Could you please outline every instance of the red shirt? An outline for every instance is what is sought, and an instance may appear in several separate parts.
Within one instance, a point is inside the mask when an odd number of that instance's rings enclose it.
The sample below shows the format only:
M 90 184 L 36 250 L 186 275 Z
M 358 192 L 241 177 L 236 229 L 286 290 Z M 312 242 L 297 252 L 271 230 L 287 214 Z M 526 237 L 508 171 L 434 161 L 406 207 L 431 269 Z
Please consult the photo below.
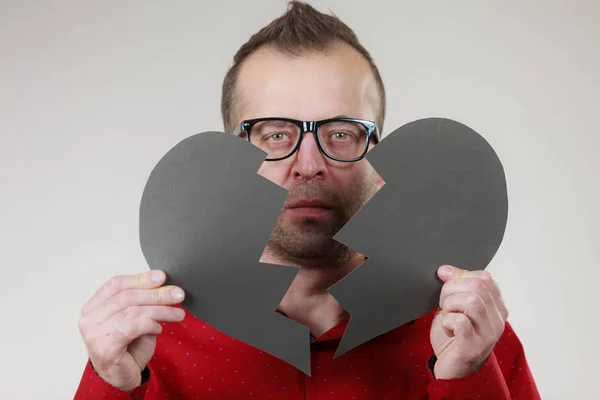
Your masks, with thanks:
M 193 399 L 274 399 L 297 400 L 303 399 L 386 400 L 414 399 L 423 400 L 516 399 L 533 400 L 540 399 L 521 344 L 508 322 L 503 335 L 485 364 L 476 372 L 464 378 L 451 380 L 435 379 L 428 365 L 433 352 L 429 339 L 429 334 L 434 312 L 378 337 L 333 360 L 333 356 L 347 323 L 339 325 L 311 342 L 312 376 L 308 376 L 278 359 L 217 331 L 190 314 L 181 323 L 164 323 L 162 333 L 158 336 L 155 354 L 149 364 L 150 378 L 142 385 L 129 393 L 116 389 L 105 382 L 94 372 L 88 360 L 74 399 Z

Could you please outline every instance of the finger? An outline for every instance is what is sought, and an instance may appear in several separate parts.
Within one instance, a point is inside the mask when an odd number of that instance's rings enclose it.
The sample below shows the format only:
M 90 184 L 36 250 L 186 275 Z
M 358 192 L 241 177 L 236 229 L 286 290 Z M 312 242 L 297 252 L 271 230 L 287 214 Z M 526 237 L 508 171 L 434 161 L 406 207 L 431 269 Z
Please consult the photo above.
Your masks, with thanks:
M 124 349 L 132 342 L 138 338 L 145 335 L 159 335 L 162 331 L 162 325 L 158 322 L 150 318 L 142 317 L 126 321 L 125 323 L 113 320 L 106 324 L 106 328 L 113 338 L 113 345 L 119 349 Z
M 184 298 L 184 293 L 181 288 L 174 286 L 166 286 L 154 289 L 129 289 L 116 294 L 101 305 L 97 307 L 93 313 L 89 314 L 87 318 L 94 323 L 101 323 L 105 321 L 115 314 L 131 307 L 139 306 L 174 305 L 180 303 Z
M 469 318 L 475 330 L 479 332 L 484 331 L 489 325 L 489 315 L 487 306 L 482 298 L 475 293 L 456 293 L 447 297 L 442 305 L 443 312 L 448 313 L 459 313 L 463 314 Z
M 92 297 L 83 307 L 81 312 L 82 316 L 91 312 L 108 299 L 121 292 L 128 289 L 150 289 L 158 287 L 164 283 L 166 276 L 164 272 L 160 270 L 155 270 L 133 275 L 119 275 L 112 278 L 105 283 L 96 291 Z
M 438 270 L 438 276 L 445 282 L 458 279 L 477 279 L 484 283 L 492 295 L 495 297 L 500 295 L 499 290 L 489 271 L 483 270 L 479 270 L 471 271 L 462 269 L 448 265 L 443 265 Z
M 500 289 L 497 283 L 493 278 L 491 274 L 487 271 L 476 271 L 480 273 L 479 274 L 478 279 L 485 283 L 503 319 L 503 321 L 506 321 L 508 317 L 508 311 L 502 297 Z
M 486 284 L 477 278 L 463 278 L 461 279 L 454 279 L 444 284 L 441 291 L 439 304 L 441 308 L 447 297 L 455 294 L 464 293 L 468 294 L 473 293 L 478 295 L 483 299 L 486 304 L 495 306 L 492 296 Z
M 180 322 L 185 318 L 186 312 L 181 308 L 169 306 L 133 306 L 125 309 L 115 315 L 116 318 L 121 320 L 126 319 L 136 319 L 141 317 L 150 318 L 158 322 Z
M 504 321 L 506 321 L 508 317 L 508 311 L 502 297 L 499 287 L 489 271 L 485 270 L 481 270 L 471 271 L 462 269 L 448 265 L 443 265 L 438 270 L 438 275 L 445 283 L 457 279 L 477 279 L 486 285 Z
M 476 270 L 472 271 L 459 268 L 455 266 L 449 265 L 443 265 L 438 268 L 438 276 L 445 282 L 446 282 L 452 279 L 471 278 L 480 278 L 485 279 L 492 278 L 488 271 L 484 270 Z
M 469 340 L 475 336 L 475 330 L 470 320 L 465 314 L 459 313 L 448 312 L 443 314 L 442 321 L 442 326 L 446 329 L 453 332 L 454 336 L 462 338 Z
M 489 271 L 485 270 L 479 270 L 477 271 L 465 271 L 461 274 L 463 279 L 468 279 L 470 278 L 477 279 L 485 284 L 491 296 L 502 316 L 505 322 L 508 316 L 508 312 L 505 305 L 501 295 L 499 287 Z

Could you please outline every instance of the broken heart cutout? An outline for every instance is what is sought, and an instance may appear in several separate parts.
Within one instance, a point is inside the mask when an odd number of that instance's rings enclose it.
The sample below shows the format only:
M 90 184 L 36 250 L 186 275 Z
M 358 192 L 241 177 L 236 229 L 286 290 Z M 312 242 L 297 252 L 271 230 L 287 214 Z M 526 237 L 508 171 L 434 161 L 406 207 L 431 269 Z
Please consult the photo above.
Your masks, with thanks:
M 386 183 L 381 189 L 333 238 L 368 257 L 365 262 L 328 290 L 352 316 L 336 352 L 337 356 L 435 309 L 437 305 L 442 284 L 436 277 L 437 267 L 450 263 L 468 270 L 485 269 L 496 253 L 504 236 L 508 211 L 506 180 L 501 162 L 487 141 L 471 128 L 450 119 L 428 118 L 408 123 L 386 136 L 366 157 Z M 167 273 L 169 282 L 183 288 L 187 294 L 182 306 L 198 318 L 221 332 L 277 357 L 310 376 L 310 334 L 308 328 L 275 312 L 299 268 L 258 262 L 286 198 L 287 191 L 257 174 L 266 154 L 240 137 L 220 132 L 204 132 L 183 140 L 165 155 L 151 172 L 143 193 L 140 206 L 140 240 L 142 251 L 151 269 L 162 269 Z

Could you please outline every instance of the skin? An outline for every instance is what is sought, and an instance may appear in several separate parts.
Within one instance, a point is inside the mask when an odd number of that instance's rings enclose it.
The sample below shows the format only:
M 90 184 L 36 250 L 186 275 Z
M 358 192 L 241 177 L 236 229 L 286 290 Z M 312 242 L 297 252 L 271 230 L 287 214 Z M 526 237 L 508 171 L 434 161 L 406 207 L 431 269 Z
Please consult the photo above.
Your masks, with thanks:
M 316 337 L 349 317 L 327 290 L 332 285 L 363 262 L 364 257 L 332 242 L 329 235 L 345 222 L 344 212 L 352 211 L 385 184 L 365 159 L 355 163 L 338 163 L 327 158 L 319 150 L 313 135 L 305 136 L 298 152 L 286 160 L 264 163 L 258 173 L 290 191 L 290 198 L 321 197 L 333 201 L 332 193 L 340 194 L 347 201 L 336 209 L 322 210 L 291 210 L 285 206 L 278 222 L 281 236 L 277 237 L 277 228 L 263 253 L 262 261 L 303 266 L 279 306 L 279 310 L 292 319 L 309 327 Z M 243 64 L 238 81 L 240 100 L 237 110 L 236 120 L 268 116 L 286 117 L 304 120 L 318 120 L 340 115 L 375 120 L 379 106 L 375 81 L 367 63 L 358 53 L 346 46 L 339 46 L 324 53 L 314 53 L 294 58 L 266 49 L 256 52 Z M 115 276 L 103 285 L 82 308 L 79 328 L 95 370 L 104 380 L 116 387 L 129 391 L 141 384 L 141 372 L 154 354 L 157 336 L 162 330 L 161 322 L 178 322 L 184 318 L 184 311 L 174 306 L 183 301 L 184 293 L 180 288 L 164 285 L 165 272 L 155 270 L 136 275 Z M 438 360 L 433 371 L 437 379 L 453 379 L 469 375 L 482 366 L 502 334 L 508 314 L 497 285 L 487 271 L 466 271 L 456 267 L 441 266 L 437 274 L 444 283 L 440 298 L 440 306 L 430 330 L 431 343 Z M 282 241 L 285 236 L 293 238 L 289 242 Z M 311 244 L 308 248 L 302 248 L 304 242 Z M 300 256 L 304 250 L 310 257 Z
M 238 82 L 238 89 L 242 99 L 239 108 L 239 121 L 256 117 L 276 116 L 307 120 L 318 120 L 340 115 L 375 120 L 378 106 L 376 85 L 367 62 L 349 47 L 343 46 L 327 53 L 313 53 L 296 59 L 268 49 L 258 51 L 249 58 L 241 70 Z M 311 253 L 311 257 L 297 256 L 280 251 L 272 238 L 267 245 L 261 261 L 303 266 L 278 308 L 289 317 L 309 327 L 313 335 L 318 336 L 346 318 L 347 314 L 336 300 L 327 292 L 327 288 L 358 266 L 365 258 L 361 255 L 341 248 L 333 255 L 324 249 L 342 246 L 330 238 L 347 220 L 332 212 L 316 218 L 322 225 L 306 228 L 301 219 L 285 206 L 279 222 L 284 237 L 298 237 L 288 247 L 296 247 L 299 254 Z M 265 162 L 258 171 L 260 175 L 290 191 L 291 198 L 296 188 L 311 184 L 328 188 L 327 192 L 343 193 L 346 198 L 364 196 L 363 204 L 383 185 L 383 181 L 365 159 L 354 163 L 342 163 L 329 159 L 319 150 L 314 135 L 306 135 L 296 153 L 287 159 L 275 162 Z M 311 199 L 328 197 L 325 193 L 317 193 Z M 349 190 L 358 186 L 363 189 Z M 313 248 L 322 248 L 321 253 Z

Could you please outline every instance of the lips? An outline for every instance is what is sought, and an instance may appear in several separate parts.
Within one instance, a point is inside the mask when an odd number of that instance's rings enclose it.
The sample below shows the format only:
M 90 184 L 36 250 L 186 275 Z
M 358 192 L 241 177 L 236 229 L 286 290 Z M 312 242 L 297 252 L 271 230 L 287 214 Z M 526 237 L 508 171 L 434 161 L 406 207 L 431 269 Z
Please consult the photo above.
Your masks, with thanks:
M 326 203 L 320 200 L 301 200 L 297 201 L 294 201 L 287 205 L 286 210 L 289 216 L 295 218 L 310 219 L 314 220 L 319 219 L 326 219 L 331 217 L 333 209 Z
M 289 209 L 304 208 L 314 208 L 331 209 L 331 207 L 329 206 L 324 202 L 320 200 L 298 200 L 300 201 L 295 201 L 289 204 L 288 204 L 287 208 Z

